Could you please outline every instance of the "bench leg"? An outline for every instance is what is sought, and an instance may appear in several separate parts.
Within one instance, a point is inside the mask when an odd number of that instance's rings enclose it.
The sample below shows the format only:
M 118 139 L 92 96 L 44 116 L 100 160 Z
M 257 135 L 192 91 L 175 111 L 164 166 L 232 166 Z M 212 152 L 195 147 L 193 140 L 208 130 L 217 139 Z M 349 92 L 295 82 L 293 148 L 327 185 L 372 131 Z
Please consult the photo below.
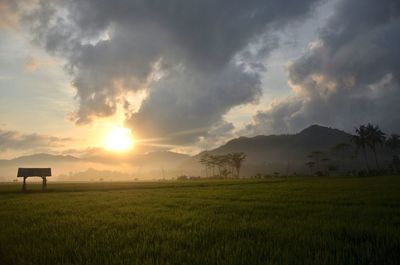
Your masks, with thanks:
M 26 177 L 23 177 L 23 180 L 22 191 L 26 191 Z
M 45 191 L 47 187 L 47 181 L 46 177 L 42 177 L 43 182 L 42 183 L 42 190 Z

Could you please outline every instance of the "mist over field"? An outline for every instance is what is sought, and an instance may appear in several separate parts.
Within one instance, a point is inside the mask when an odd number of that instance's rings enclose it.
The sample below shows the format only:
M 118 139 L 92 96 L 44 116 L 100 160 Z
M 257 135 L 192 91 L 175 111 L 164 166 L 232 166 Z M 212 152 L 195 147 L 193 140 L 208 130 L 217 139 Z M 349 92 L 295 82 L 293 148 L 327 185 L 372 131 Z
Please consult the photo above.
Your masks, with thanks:
M 313 125 L 293 135 L 277 135 L 249 137 L 242 137 L 231 140 L 219 147 L 192 156 L 168 151 L 151 152 L 143 155 L 128 154 L 116 155 L 109 152 L 100 152 L 95 155 L 80 158 L 72 156 L 60 155 L 38 154 L 7 160 L 0 160 L 0 169 L 2 173 L 2 181 L 10 181 L 15 179 L 16 169 L 21 166 L 32 167 L 46 167 L 50 166 L 54 169 L 51 181 L 127 181 L 150 180 L 172 180 L 182 176 L 207 178 L 209 174 L 201 163 L 202 155 L 224 155 L 237 152 L 243 152 L 246 157 L 241 168 L 241 177 L 248 178 L 258 175 L 281 176 L 308 175 L 315 175 L 314 171 L 319 171 L 332 175 L 356 175 L 359 170 L 365 169 L 361 151 L 352 141 L 352 135 L 343 131 L 317 125 Z M 383 145 L 378 147 L 378 153 L 383 167 L 390 168 L 393 162 L 393 151 L 388 147 Z M 309 168 L 308 163 L 315 152 L 320 156 L 321 164 L 315 169 Z M 366 155 L 372 162 L 373 158 L 372 150 L 367 150 Z M 220 174 L 215 169 L 212 175 L 216 176 Z M 328 173 L 328 166 L 336 168 Z M 344 148 L 340 149 L 341 144 Z

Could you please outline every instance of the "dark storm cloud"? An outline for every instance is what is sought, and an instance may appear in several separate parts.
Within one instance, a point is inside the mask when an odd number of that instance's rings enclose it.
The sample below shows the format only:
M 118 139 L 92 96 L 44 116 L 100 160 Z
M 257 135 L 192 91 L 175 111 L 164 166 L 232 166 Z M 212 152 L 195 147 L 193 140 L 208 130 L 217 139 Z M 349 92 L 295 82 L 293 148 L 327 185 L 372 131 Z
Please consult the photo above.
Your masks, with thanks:
M 52 136 L 36 134 L 22 134 L 16 131 L 2 130 L 0 128 L 0 151 L 14 150 L 38 149 L 43 148 L 47 149 L 55 147 L 60 147 L 64 146 L 73 140 L 69 138 L 60 138 Z
M 226 143 L 228 139 L 230 139 L 234 138 L 234 136 L 233 132 L 235 128 L 233 124 L 225 121 L 216 124 L 212 127 L 210 129 L 205 136 L 206 137 L 201 137 L 200 142 L 199 140 L 198 144 L 202 150 L 208 150 Z
M 290 1 L 272 0 L 253 0 L 249 1 L 215 0 L 179 0 L 167 1 L 145 0 L 121 1 L 95 0 L 46 1 L 42 0 L 38 9 L 25 19 L 35 34 L 37 42 L 41 43 L 49 52 L 65 57 L 68 62 L 66 67 L 73 77 L 73 83 L 77 90 L 77 97 L 79 108 L 74 117 L 77 123 L 86 124 L 96 117 L 108 116 L 115 113 L 117 104 L 124 100 L 125 92 L 148 89 L 148 96 L 137 113 L 132 113 L 126 123 L 140 136 L 170 139 L 175 135 L 181 135 L 171 141 L 175 143 L 195 141 L 200 135 L 204 135 L 215 124 L 221 122 L 221 116 L 234 106 L 256 100 L 261 94 L 260 72 L 266 70 L 261 62 L 277 44 L 276 31 L 305 17 L 318 0 L 294 0 Z
M 321 30 L 319 35 L 320 40 L 312 45 L 309 51 L 293 62 L 289 67 L 289 80 L 295 92 L 295 96 L 284 100 L 264 112 L 259 113 L 255 118 L 254 124 L 247 126 L 249 130 L 254 133 L 264 132 L 296 131 L 312 123 L 319 123 L 338 127 L 351 131 L 355 126 L 368 122 L 379 123 L 385 130 L 400 132 L 400 101 L 400 2 L 396 0 L 386 0 L 382 1 L 370 0 L 363 1 L 355 0 L 344 0 L 339 3 L 333 16 Z
M 195 137 L 206 135 L 210 126 L 221 121 L 221 116 L 231 107 L 243 103 L 253 101 L 260 93 L 260 82 L 257 74 L 246 73 L 241 66 L 231 65 L 216 73 L 213 72 L 205 74 L 200 72 L 194 72 L 187 69 L 178 69 L 163 78 L 153 86 L 148 97 L 143 102 L 139 112 L 133 115 L 127 122 L 135 128 L 140 128 L 144 133 L 143 137 L 165 137 L 170 143 L 177 144 L 175 141 L 183 142 L 190 141 Z

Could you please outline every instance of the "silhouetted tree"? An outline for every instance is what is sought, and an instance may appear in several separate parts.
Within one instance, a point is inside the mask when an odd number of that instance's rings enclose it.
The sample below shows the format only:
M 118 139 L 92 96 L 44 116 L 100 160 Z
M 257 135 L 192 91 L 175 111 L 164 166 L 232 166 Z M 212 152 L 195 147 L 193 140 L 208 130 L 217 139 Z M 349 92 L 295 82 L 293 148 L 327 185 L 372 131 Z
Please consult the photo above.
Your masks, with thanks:
M 308 157 L 314 161 L 314 165 L 318 171 L 320 171 L 321 161 L 322 158 L 324 154 L 324 152 L 320 151 L 312 151 L 309 155 Z
M 210 155 L 209 158 L 209 164 L 212 170 L 212 176 L 215 176 L 215 169 L 218 165 L 218 156 L 216 155 Z
M 376 166 L 378 170 L 380 169 L 377 156 L 376 149 L 377 145 L 382 145 L 385 141 L 386 138 L 385 135 L 380 129 L 378 125 L 373 125 L 369 123 L 366 127 L 367 135 L 367 145 L 370 147 L 373 152 L 376 164 Z
M 366 166 L 368 171 L 370 171 L 370 169 L 367 156 L 366 151 L 368 144 L 368 130 L 367 130 L 365 125 L 362 125 L 358 127 L 360 128 L 356 128 L 355 135 L 353 135 L 351 139 L 354 144 L 356 145 L 358 151 L 360 149 L 362 150 Z
M 397 153 L 397 150 L 400 149 L 400 136 L 396 134 L 392 134 L 386 141 L 386 145 L 393 151 L 393 155 L 392 162 L 394 168 L 398 173 L 400 166 L 400 162 L 399 157 Z
M 230 153 L 223 155 L 210 155 L 206 153 L 202 155 L 200 159 L 200 163 L 206 167 L 206 175 L 208 175 L 207 172 L 211 167 L 214 177 L 214 168 L 217 167 L 219 176 L 225 178 L 233 174 L 234 169 L 236 172 L 236 177 L 240 177 L 240 171 L 242 164 L 246 157 L 245 153 L 238 152 L 240 153 Z
M 312 174 L 312 169 L 315 165 L 315 162 L 311 161 L 310 161 L 306 163 L 306 166 L 308 166 L 310 170 L 310 174 Z
M 236 171 L 236 177 L 239 178 L 240 174 L 240 170 L 242 166 L 243 161 L 246 159 L 246 155 L 244 153 L 240 152 L 238 153 L 231 153 L 229 156 L 231 163 L 233 167 Z
M 345 158 L 348 153 L 350 146 L 349 144 L 345 143 L 340 143 L 332 147 L 332 151 L 337 154 L 339 155 L 341 163 L 341 167 L 344 171 L 345 167 Z
M 325 170 L 325 174 L 326 174 L 330 171 L 329 169 L 330 165 L 328 164 L 331 160 L 331 159 L 327 157 L 324 157 L 320 160 L 323 162 Z
M 394 134 L 393 134 L 386 140 L 386 144 L 395 154 L 398 148 L 399 150 L 400 148 L 400 135 Z
M 222 173 L 224 168 L 225 160 L 224 156 L 222 155 L 213 155 L 211 156 L 213 160 L 213 164 L 217 166 L 218 170 L 219 176 L 222 177 Z
M 205 166 L 206 177 L 208 177 L 208 171 L 211 165 L 210 162 L 209 154 L 208 153 L 204 153 L 201 157 L 200 159 L 200 163 Z

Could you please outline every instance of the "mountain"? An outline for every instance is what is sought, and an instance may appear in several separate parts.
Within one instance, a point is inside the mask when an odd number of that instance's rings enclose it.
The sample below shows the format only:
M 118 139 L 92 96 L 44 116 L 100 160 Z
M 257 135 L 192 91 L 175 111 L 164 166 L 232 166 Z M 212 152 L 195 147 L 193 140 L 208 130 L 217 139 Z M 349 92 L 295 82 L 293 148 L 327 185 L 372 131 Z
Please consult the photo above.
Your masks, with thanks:
M 331 149 L 334 146 L 339 143 L 346 143 L 350 144 L 350 139 L 351 135 L 342 131 L 317 125 L 313 125 L 296 134 L 292 135 L 273 135 L 267 136 L 261 135 L 250 138 L 246 137 L 241 137 L 230 141 L 218 148 L 211 151 L 212 154 L 222 154 L 232 152 L 243 152 L 247 154 L 249 159 L 253 162 L 264 161 L 285 161 L 296 159 L 302 159 L 310 153 L 314 151 L 322 151 Z
M 213 155 L 219 155 L 234 152 L 244 152 L 247 156 L 243 168 L 244 174 L 270 173 L 279 172 L 282 174 L 305 173 L 308 169 L 305 164 L 312 159 L 308 156 L 315 151 L 321 152 L 321 159 L 324 159 L 326 165 L 340 165 L 344 169 L 360 168 L 362 161 L 355 158 L 356 150 L 354 146 L 351 142 L 351 134 L 345 132 L 337 129 L 317 125 L 313 125 L 296 134 L 280 135 L 261 135 L 253 137 L 242 137 L 228 141 L 227 143 L 215 149 L 198 154 L 184 164 L 181 168 L 189 172 L 194 171 L 199 175 L 203 174 L 199 159 L 205 153 Z M 344 153 L 335 151 L 333 147 L 342 143 L 348 144 L 348 148 Z M 372 163 L 372 155 L 370 152 L 368 155 Z
M 0 167 L 8 167 L 12 166 L 17 167 L 48 167 L 50 163 L 51 164 L 58 163 L 72 163 L 77 162 L 81 159 L 71 156 L 59 155 L 54 155 L 42 153 L 38 154 L 36 154 L 25 156 L 23 156 L 8 160 L 0 160 Z

